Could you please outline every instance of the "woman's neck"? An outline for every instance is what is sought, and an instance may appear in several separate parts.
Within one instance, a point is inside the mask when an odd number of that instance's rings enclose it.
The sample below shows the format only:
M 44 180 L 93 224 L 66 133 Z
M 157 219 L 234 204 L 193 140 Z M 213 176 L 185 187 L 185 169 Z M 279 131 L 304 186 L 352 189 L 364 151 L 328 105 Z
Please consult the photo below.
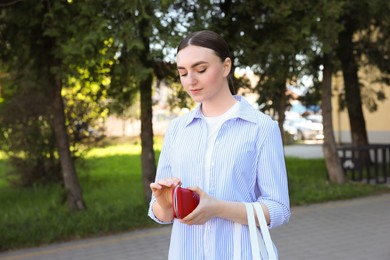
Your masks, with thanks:
M 209 117 L 218 116 L 223 114 L 231 108 L 237 101 L 231 94 L 229 90 L 228 94 L 219 95 L 218 98 L 212 99 L 214 100 L 209 100 L 202 102 L 202 111 L 203 115 Z

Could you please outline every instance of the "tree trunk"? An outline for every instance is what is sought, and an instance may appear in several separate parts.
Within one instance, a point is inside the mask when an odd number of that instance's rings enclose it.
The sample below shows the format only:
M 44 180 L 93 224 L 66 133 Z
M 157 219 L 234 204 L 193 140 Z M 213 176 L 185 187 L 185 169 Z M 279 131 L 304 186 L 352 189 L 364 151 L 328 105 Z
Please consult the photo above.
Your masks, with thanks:
M 151 72 L 145 72 L 147 73 L 141 80 L 140 86 L 141 106 L 141 139 L 142 151 L 141 155 L 142 165 L 142 172 L 144 191 L 144 197 L 147 202 L 151 199 L 151 194 L 150 183 L 155 180 L 156 172 L 156 166 L 154 149 L 153 144 L 153 137 L 154 139 L 152 119 L 153 115 L 152 108 L 152 80 L 153 80 Z M 150 58 L 150 41 L 148 32 L 151 32 L 150 20 L 142 19 L 139 24 L 139 30 L 141 34 L 144 50 L 139 57 L 143 67 L 147 70 L 153 67 Z M 150 12 L 152 11 L 150 6 L 145 6 L 146 10 Z
M 339 33 L 339 44 L 337 53 L 341 62 L 343 74 L 345 91 L 345 96 L 348 112 L 350 124 L 352 144 L 355 146 L 368 145 L 368 141 L 365 121 L 362 107 L 361 94 L 358 76 L 358 66 L 354 54 L 354 48 L 352 39 L 354 31 L 353 27 L 350 23 L 346 23 L 345 30 Z
M 322 86 L 322 112 L 323 118 L 324 140 L 323 147 L 324 157 L 328 173 L 329 180 L 334 183 L 338 183 L 340 184 L 345 182 L 345 177 L 340 160 L 337 151 L 332 122 L 332 105 L 331 103 L 332 87 L 331 83 L 332 79 L 332 64 L 331 59 L 329 55 L 324 55 L 324 66 Z
M 150 74 L 146 79 L 142 81 L 140 86 L 141 88 L 141 134 L 142 152 L 141 156 L 142 160 L 142 171 L 144 190 L 144 196 L 146 201 L 149 201 L 151 197 L 150 183 L 154 181 L 156 173 L 155 155 L 154 151 L 153 142 L 153 137 L 152 112 L 152 77 Z
M 82 191 L 79 183 L 69 147 L 69 139 L 66 128 L 65 119 L 64 106 L 62 97 L 61 92 L 62 86 L 60 82 L 56 81 L 52 88 L 51 98 L 52 102 L 52 119 L 56 142 L 61 164 L 63 179 L 67 194 L 67 201 L 70 209 L 74 211 L 85 210 L 86 208 L 85 204 L 83 200 Z
M 354 25 L 350 22 L 346 22 L 345 30 L 339 33 L 339 39 L 338 56 L 341 62 L 343 74 L 345 91 L 345 98 L 348 111 L 351 132 L 352 146 L 356 147 L 367 146 L 368 144 L 368 140 L 365 121 L 362 106 L 360 86 L 358 76 L 358 66 L 354 52 L 353 36 L 354 32 Z M 355 158 L 359 158 L 361 165 L 366 165 L 371 163 L 370 156 L 368 150 L 363 150 L 358 152 L 354 156 Z
M 278 111 L 278 123 L 282 138 L 284 143 L 286 142 L 285 137 L 283 124 L 285 120 L 285 115 L 287 104 L 286 89 L 285 87 L 280 90 L 282 91 L 278 91 L 279 96 Z M 281 83 L 281 86 L 285 86 L 285 83 Z

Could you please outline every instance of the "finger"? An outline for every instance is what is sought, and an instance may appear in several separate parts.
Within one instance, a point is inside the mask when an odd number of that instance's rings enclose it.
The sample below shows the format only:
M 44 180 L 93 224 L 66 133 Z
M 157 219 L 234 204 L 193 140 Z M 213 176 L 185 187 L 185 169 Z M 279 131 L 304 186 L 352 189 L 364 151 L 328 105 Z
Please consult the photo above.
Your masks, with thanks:
M 194 218 L 188 218 L 188 219 L 186 218 L 179 220 L 181 223 L 189 225 L 201 225 L 205 223 L 204 219 L 200 217 L 196 217 Z
M 203 192 L 198 186 L 194 186 L 196 187 L 188 187 L 188 189 L 193 191 L 199 195 L 200 197 Z
M 175 186 L 180 185 L 181 185 L 181 179 L 177 177 L 171 177 L 172 181 L 172 182 Z
M 167 179 L 169 180 L 169 181 L 175 185 L 181 184 L 181 179 L 177 177 L 171 177 Z
M 181 184 L 181 180 L 178 178 L 171 178 L 168 182 L 170 183 L 170 187 L 173 186 L 173 187 L 180 186 Z
M 195 187 L 188 187 L 186 188 L 192 191 L 196 192 L 197 188 Z
M 162 186 L 170 187 L 172 184 L 172 180 L 171 182 L 170 178 L 166 178 L 164 179 L 158 180 L 157 183 Z
M 160 185 L 157 183 L 150 183 L 150 187 L 152 190 L 161 189 L 162 188 L 161 185 Z

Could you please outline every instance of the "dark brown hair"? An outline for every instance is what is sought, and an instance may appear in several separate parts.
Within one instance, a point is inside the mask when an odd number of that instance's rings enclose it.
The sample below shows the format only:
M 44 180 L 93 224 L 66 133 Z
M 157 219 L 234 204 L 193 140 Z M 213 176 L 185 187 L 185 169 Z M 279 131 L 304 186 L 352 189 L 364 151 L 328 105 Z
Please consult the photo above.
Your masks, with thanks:
M 232 77 L 233 59 L 230 53 L 228 44 L 226 42 L 220 35 L 212 31 L 207 30 L 203 30 L 191 33 L 182 40 L 179 45 L 177 49 L 177 53 L 184 48 L 188 46 L 197 46 L 212 49 L 219 58 L 224 62 L 226 58 L 231 58 L 232 64 L 231 71 L 229 72 L 228 81 L 230 91 L 232 95 L 236 94 L 235 87 L 234 89 Z

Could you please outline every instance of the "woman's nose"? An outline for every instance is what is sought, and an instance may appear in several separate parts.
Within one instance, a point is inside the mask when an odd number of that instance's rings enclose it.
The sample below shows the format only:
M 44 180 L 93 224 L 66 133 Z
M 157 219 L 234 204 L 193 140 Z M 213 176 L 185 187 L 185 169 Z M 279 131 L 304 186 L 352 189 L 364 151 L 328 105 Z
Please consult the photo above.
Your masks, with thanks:
M 193 85 L 197 83 L 197 79 L 195 74 L 193 73 L 188 73 L 187 77 L 188 81 L 188 84 Z

